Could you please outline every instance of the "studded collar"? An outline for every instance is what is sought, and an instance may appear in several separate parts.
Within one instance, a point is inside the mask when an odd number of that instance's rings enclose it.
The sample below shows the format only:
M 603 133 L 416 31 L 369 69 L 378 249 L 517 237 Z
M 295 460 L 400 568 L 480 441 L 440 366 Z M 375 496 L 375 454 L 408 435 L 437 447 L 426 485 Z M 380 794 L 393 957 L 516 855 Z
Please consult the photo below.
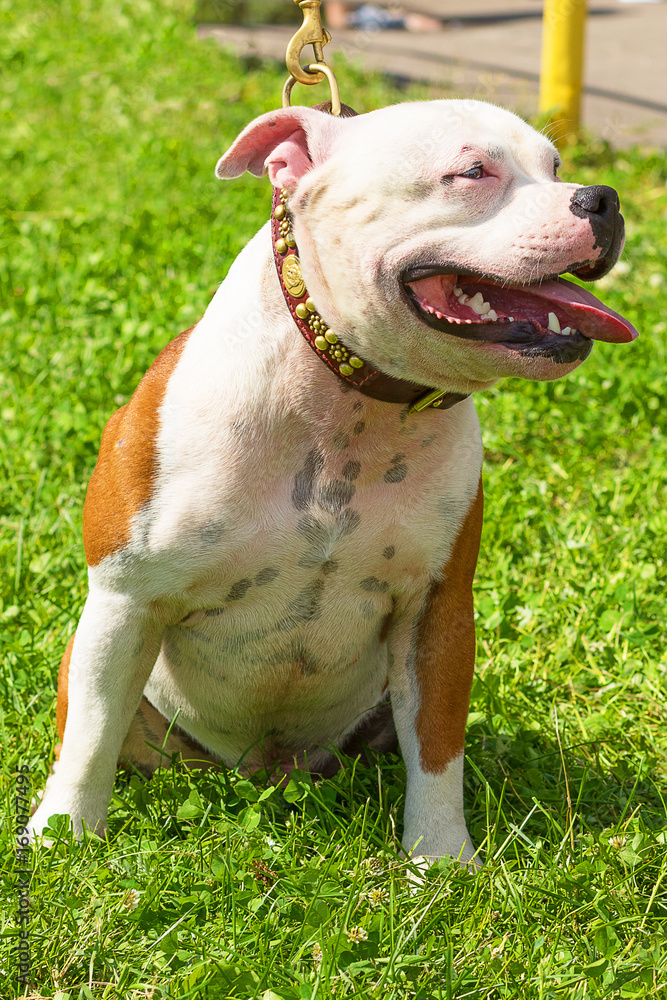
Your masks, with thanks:
M 289 310 L 300 331 L 315 353 L 338 378 L 365 395 L 378 400 L 410 405 L 410 413 L 429 408 L 444 410 L 466 398 L 465 394 L 431 389 L 410 381 L 394 378 L 378 370 L 347 347 L 321 317 L 305 286 L 296 244 L 293 234 L 285 189 L 274 189 L 271 224 L 274 259 L 283 295 Z

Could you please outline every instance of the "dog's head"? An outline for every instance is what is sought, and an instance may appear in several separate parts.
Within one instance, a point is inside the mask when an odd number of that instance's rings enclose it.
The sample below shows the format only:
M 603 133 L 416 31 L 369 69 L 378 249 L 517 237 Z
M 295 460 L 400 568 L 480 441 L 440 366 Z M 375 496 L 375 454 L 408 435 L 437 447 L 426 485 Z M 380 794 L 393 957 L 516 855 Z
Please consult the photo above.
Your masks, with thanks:
M 266 114 L 249 125 L 217 165 L 218 177 L 237 177 L 246 170 L 261 176 L 267 169 L 273 186 L 287 189 L 304 279 L 321 315 L 350 348 L 389 375 L 463 393 L 487 387 L 500 376 L 515 375 L 544 381 L 572 372 L 590 353 L 592 340 L 631 341 L 637 334 L 630 324 L 577 285 L 559 277 L 568 272 L 588 281 L 602 277 L 616 263 L 625 239 L 617 192 L 608 187 L 562 183 L 558 178 L 559 154 L 549 141 L 514 114 L 484 102 L 453 100 L 403 104 L 342 120 L 313 109 L 294 107 Z

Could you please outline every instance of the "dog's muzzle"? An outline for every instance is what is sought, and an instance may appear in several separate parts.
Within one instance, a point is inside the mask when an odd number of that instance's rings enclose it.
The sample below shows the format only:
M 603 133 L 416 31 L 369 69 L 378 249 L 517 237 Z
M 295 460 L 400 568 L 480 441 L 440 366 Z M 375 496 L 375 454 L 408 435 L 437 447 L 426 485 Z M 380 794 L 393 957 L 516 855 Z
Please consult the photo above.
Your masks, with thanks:
M 615 189 L 601 184 L 579 188 L 573 195 L 570 202 L 570 211 L 579 218 L 588 219 L 595 239 L 595 246 L 602 251 L 598 259 L 580 266 L 576 264 L 569 270 L 582 280 L 591 281 L 596 280 L 608 273 L 617 261 L 623 246 L 624 238 L 624 221 L 620 211 L 619 197 Z

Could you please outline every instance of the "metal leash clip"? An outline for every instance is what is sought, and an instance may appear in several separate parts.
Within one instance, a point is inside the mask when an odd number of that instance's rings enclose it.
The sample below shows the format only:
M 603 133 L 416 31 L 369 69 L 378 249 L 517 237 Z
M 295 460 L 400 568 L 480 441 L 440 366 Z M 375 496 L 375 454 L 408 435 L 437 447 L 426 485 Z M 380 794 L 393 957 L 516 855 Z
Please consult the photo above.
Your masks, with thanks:
M 341 107 L 337 81 L 333 71 L 324 61 L 323 48 L 331 39 L 330 33 L 322 26 L 320 12 L 321 0 L 295 0 L 303 14 L 303 23 L 288 43 L 285 60 L 290 75 L 283 88 L 283 107 L 289 107 L 291 92 L 296 81 L 308 86 L 317 84 L 326 78 L 329 84 L 331 97 L 331 114 L 340 115 Z M 301 52 L 308 44 L 313 46 L 315 62 L 304 67 L 301 63 Z

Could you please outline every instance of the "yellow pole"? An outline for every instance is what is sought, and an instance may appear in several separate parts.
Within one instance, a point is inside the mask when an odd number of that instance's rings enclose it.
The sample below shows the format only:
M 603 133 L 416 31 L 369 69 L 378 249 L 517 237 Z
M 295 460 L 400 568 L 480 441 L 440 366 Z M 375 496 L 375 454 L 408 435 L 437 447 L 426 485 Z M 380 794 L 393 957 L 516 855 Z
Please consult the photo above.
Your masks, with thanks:
M 539 111 L 548 115 L 550 122 L 557 126 L 554 130 L 555 139 L 560 142 L 572 136 L 578 130 L 580 118 L 580 104 L 583 62 L 584 36 L 586 13 L 586 0 L 545 0 L 543 16 L 542 57 L 539 103 Z

